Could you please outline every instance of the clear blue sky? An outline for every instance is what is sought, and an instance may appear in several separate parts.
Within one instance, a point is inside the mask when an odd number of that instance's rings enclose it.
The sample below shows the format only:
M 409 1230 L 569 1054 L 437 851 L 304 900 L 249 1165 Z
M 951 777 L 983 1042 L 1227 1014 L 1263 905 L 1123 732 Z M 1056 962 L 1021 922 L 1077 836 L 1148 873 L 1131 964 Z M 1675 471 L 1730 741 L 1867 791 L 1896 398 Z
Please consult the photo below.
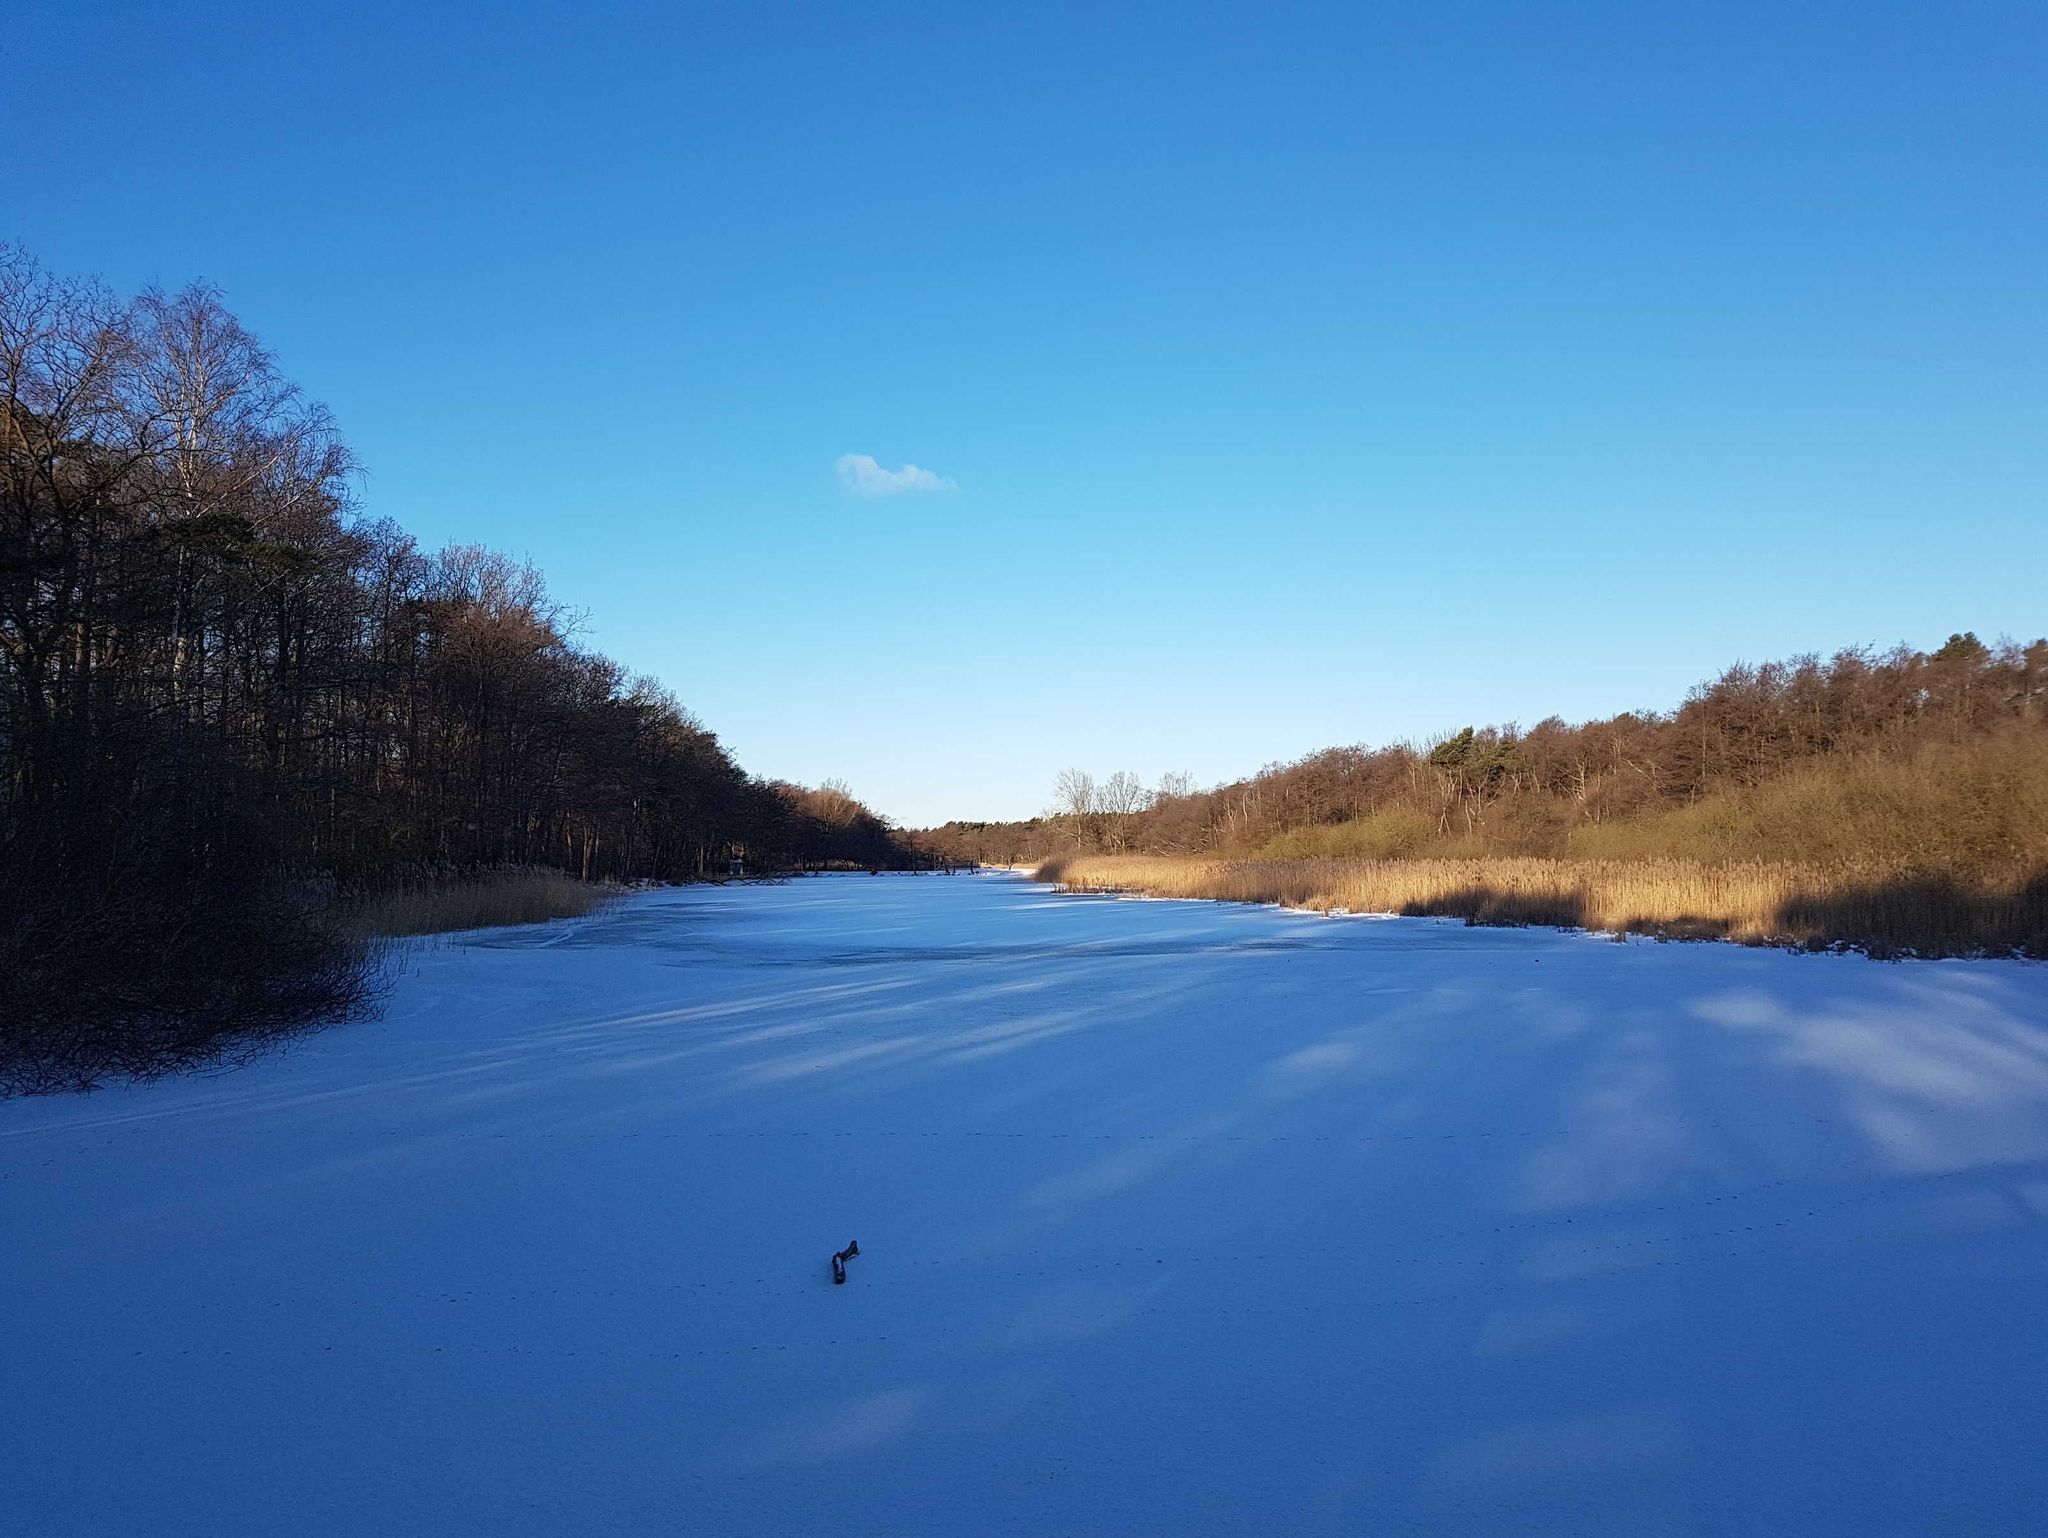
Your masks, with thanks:
M 330 404 L 367 469 L 362 501 L 432 544 L 480 540 L 535 559 L 602 649 L 669 682 L 756 772 L 814 781 L 834 774 L 903 822 L 1035 812 L 1062 764 L 1220 779 L 1333 742 L 1396 740 L 1468 723 L 1668 705 L 1720 665 L 1848 644 L 2048 630 L 2048 5 L 2010 4 L 993 6 L 30 4 L 0 37 L 0 126 L 9 147 L 1 238 L 123 288 L 210 278 L 310 393 Z M 835 469 L 848 454 L 951 485 L 858 496 Z

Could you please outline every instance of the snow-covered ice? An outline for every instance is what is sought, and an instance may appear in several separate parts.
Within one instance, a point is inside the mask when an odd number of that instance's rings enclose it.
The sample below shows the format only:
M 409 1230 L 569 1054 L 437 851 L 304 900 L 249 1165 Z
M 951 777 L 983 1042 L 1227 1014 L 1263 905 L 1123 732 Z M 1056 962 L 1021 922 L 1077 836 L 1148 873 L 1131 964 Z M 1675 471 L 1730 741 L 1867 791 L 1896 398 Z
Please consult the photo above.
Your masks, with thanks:
M 2040 1534 L 2048 1511 L 2048 966 L 1906 963 L 1054 894 L 1017 877 L 838 877 L 644 894 L 589 920 L 467 936 L 412 952 L 379 1021 L 327 1031 L 244 1069 L 79 1097 L 0 1104 L 0 1527 L 15 1534 L 1209 1534 L 1213 1533 Z M 861 1250 L 835 1288 L 828 1257 L 854 1238 Z

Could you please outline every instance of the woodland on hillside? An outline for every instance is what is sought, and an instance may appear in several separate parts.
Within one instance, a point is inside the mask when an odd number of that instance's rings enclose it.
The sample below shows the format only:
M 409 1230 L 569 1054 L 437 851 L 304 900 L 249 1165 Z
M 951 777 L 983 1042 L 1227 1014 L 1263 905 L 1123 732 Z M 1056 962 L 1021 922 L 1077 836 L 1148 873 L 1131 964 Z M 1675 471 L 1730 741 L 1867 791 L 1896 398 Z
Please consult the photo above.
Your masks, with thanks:
M 755 867 L 906 864 L 909 845 L 837 784 L 816 790 L 750 777 L 669 691 L 576 642 L 577 625 L 533 566 L 472 544 L 432 552 L 354 506 L 354 462 L 328 412 L 304 397 L 210 287 L 121 299 L 96 282 L 54 276 L 24 254 L 0 247 L 0 877 L 0 1052 L 10 1061 L 106 1061 L 138 1070 L 260 1021 L 270 1028 L 346 1012 L 364 996 L 365 963 L 344 919 L 349 896 L 448 873 L 540 866 L 588 880 L 682 879 L 723 872 L 735 856 Z
M 1127 773 L 1099 782 L 1078 769 L 1060 775 L 1053 811 L 1022 823 L 954 823 L 921 835 L 944 855 L 1006 865 L 1056 863 L 1104 882 L 1193 895 L 1285 895 L 1287 900 L 1336 902 L 1333 860 L 1390 867 L 1343 874 L 1349 900 L 1378 903 L 1396 891 L 1418 911 L 1482 913 L 1494 888 L 1548 894 L 1496 905 L 1503 915 L 1567 914 L 1599 899 L 1584 890 L 1596 865 L 1610 890 L 1630 866 L 1628 904 L 1643 902 L 1643 865 L 1683 866 L 1660 884 L 1698 902 L 1695 867 L 1772 866 L 1731 909 L 1677 914 L 1705 931 L 1822 941 L 1883 933 L 1896 942 L 1967 952 L 1980 935 L 1984 949 L 2038 949 L 2048 898 L 2048 641 L 1990 643 L 1960 632 L 1932 651 L 1860 648 L 1726 670 L 1669 712 L 1631 712 L 1574 726 L 1552 716 L 1531 727 L 1463 728 L 1428 744 L 1331 748 L 1207 791 L 1176 775 L 1149 792 Z M 1270 868 L 1204 876 L 1073 863 L 1118 856 L 1209 857 Z M 1855 890 L 1899 913 L 1886 921 L 1826 917 L 1826 894 Z M 1481 862 L 1563 862 L 1573 869 L 1506 868 L 1482 891 Z M 1438 862 L 1428 880 L 1393 863 Z

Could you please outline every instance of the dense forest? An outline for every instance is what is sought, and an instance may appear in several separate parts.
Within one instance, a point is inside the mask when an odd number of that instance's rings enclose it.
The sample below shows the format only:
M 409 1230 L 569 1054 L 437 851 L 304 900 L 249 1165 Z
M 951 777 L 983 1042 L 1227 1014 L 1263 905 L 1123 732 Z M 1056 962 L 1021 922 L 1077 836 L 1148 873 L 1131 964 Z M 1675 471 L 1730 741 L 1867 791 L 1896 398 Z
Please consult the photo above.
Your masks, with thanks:
M 340 917 L 349 895 L 432 872 L 547 866 L 587 880 L 678 879 L 748 867 L 906 864 L 910 845 L 837 784 L 813 790 L 749 776 L 670 692 L 576 642 L 576 625 L 532 566 L 474 544 L 431 552 L 354 505 L 355 464 L 327 411 L 304 397 L 210 287 L 121 299 L 96 282 L 54 276 L 22 252 L 0 248 L 0 876 L 5 1047 L 12 1058 L 101 1052 L 109 1038 L 134 1042 L 131 1066 L 146 1067 L 157 1047 L 260 1019 L 285 1022 L 344 1010 L 361 995 L 365 966 Z
M 1428 743 L 1332 748 L 1204 792 L 1175 775 L 1151 789 L 1129 774 L 1061 773 L 1052 811 L 1021 823 L 950 823 L 923 836 L 946 855 L 1011 865 L 1094 857 L 1103 880 L 1121 882 L 1140 866 L 1103 866 L 1101 856 L 1206 856 L 1271 867 L 1194 877 L 1149 865 L 1141 886 L 1195 893 L 1330 893 L 1318 862 L 1443 862 L 1426 889 L 1443 892 L 1441 912 L 1481 906 L 1479 863 L 1523 862 L 1494 876 L 1531 891 L 1583 893 L 1584 874 L 1534 869 L 1532 862 L 1782 867 L 1759 891 L 1912 893 L 1886 931 L 1942 948 L 2038 948 L 2048 897 L 2048 641 L 1985 643 L 1963 632 L 1931 650 L 1858 648 L 1725 670 L 1670 711 L 1639 711 L 1573 726 L 1551 716 L 1533 727 L 1464 727 Z M 1751 892 L 1742 915 L 1693 915 L 1761 937 L 1855 938 L 1854 923 L 1875 934 L 1864 902 L 1852 924 L 1785 920 Z M 1416 872 L 1349 872 L 1358 894 L 1408 889 Z

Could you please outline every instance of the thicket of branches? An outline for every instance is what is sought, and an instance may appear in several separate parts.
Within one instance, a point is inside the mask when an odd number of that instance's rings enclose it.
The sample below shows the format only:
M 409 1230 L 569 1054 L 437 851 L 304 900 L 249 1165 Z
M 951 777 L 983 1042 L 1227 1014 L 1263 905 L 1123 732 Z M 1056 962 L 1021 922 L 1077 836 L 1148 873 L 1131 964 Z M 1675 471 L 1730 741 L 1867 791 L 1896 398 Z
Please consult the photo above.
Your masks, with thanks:
M 194 1034 L 297 1023 L 358 1005 L 367 973 L 319 896 L 424 866 L 546 865 L 587 878 L 677 878 L 726 870 L 726 862 L 904 864 L 909 847 L 839 786 L 819 793 L 750 778 L 669 692 L 575 642 L 575 626 L 533 567 L 473 545 L 426 553 L 396 526 L 359 516 L 351 500 L 352 460 L 327 412 L 303 396 L 209 287 L 121 299 L 96 282 L 55 277 L 20 252 L 0 248 L 0 876 L 5 1047 L 15 1061 L 104 1024 L 133 1046 L 131 1069 L 186 1051 Z
M 1012 865 L 1080 852 L 1375 858 L 1525 856 L 1794 862 L 1840 870 L 1938 872 L 1990 881 L 2024 881 L 2048 869 L 2048 642 L 1985 644 L 1965 632 L 1933 651 L 1856 649 L 1728 670 L 1669 712 L 1633 712 L 1574 726 L 1552 716 L 1532 727 L 1465 728 L 1429 744 L 1332 748 L 1205 792 L 1176 776 L 1148 794 L 1128 775 L 1098 783 L 1078 769 L 1062 774 L 1048 815 L 1022 823 L 954 823 L 924 836 L 950 856 Z

